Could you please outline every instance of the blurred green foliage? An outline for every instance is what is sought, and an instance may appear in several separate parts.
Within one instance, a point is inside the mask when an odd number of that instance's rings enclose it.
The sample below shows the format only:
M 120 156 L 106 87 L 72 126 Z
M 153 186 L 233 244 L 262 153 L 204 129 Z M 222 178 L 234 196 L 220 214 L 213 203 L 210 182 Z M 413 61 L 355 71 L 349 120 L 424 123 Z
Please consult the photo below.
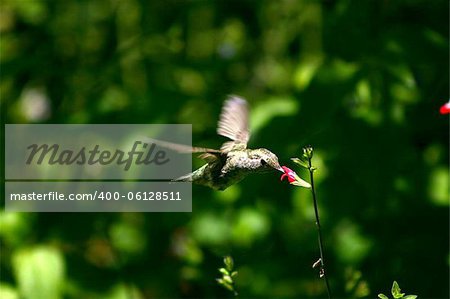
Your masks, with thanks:
M 223 100 L 231 93 L 246 97 L 252 107 L 253 147 L 267 147 L 279 155 L 282 164 L 290 166 L 289 157 L 299 156 L 303 145 L 312 144 L 315 149 L 316 181 L 331 288 L 335 297 L 374 297 L 395 279 L 407 289 L 423 298 L 447 298 L 449 286 L 449 195 L 448 118 L 438 114 L 439 106 L 448 101 L 449 53 L 448 1 L 440 0 L 215 1 L 197 0 L 182 1 L 106 0 L 79 1 L 7 0 L 0 1 L 0 50 L 2 123 L 193 123 L 194 144 L 218 147 L 223 140 L 214 133 Z M 325 296 L 324 285 L 310 265 L 319 257 L 310 191 L 291 187 L 274 175 L 255 175 L 222 193 L 197 186 L 193 188 L 193 213 L 47 213 L 33 214 L 0 212 L 1 271 L 0 298 L 135 298 L 224 297 L 230 295 L 215 282 L 223 255 L 232 254 L 237 266 L 236 288 L 243 297 L 271 297 L 315 298 Z

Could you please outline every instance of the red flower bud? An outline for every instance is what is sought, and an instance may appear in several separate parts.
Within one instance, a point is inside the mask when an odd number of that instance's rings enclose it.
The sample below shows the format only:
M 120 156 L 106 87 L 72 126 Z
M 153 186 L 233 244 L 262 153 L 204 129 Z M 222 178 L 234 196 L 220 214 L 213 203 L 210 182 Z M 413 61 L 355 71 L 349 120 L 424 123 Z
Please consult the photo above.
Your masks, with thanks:
M 450 101 L 440 107 L 440 114 L 449 114 L 450 112 Z

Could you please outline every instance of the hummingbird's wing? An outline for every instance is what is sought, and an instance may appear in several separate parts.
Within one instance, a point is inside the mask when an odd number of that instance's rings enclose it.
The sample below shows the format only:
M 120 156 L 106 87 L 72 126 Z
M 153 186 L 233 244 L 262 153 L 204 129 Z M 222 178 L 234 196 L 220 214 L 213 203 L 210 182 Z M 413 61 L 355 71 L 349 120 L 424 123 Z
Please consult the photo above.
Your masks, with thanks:
M 222 136 L 230 138 L 232 141 L 226 142 L 221 146 L 221 151 L 226 152 L 235 149 L 245 149 L 250 136 L 248 121 L 248 105 L 245 99 L 235 96 L 230 96 L 226 101 L 223 107 L 218 124 L 217 133 Z
M 217 157 L 224 153 L 220 150 L 213 149 L 201 147 L 195 147 L 174 143 L 152 138 L 146 137 L 144 140 L 155 144 L 162 147 L 176 151 L 176 152 L 189 154 L 190 153 L 203 153 L 199 157 L 204 160 L 208 162 L 212 162 L 213 160 L 219 158 Z

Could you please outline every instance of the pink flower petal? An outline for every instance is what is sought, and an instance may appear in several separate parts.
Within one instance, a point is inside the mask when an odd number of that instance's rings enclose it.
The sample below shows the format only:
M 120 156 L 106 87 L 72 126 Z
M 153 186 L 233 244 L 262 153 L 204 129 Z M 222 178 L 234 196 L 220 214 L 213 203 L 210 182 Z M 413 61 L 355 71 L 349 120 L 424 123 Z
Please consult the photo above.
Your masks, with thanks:
M 284 174 L 282 174 L 281 179 L 282 180 L 285 178 L 283 177 L 287 177 L 289 182 L 291 183 L 295 181 L 296 181 L 296 173 L 292 170 L 289 168 L 285 166 L 282 166 L 283 171 L 284 169 Z

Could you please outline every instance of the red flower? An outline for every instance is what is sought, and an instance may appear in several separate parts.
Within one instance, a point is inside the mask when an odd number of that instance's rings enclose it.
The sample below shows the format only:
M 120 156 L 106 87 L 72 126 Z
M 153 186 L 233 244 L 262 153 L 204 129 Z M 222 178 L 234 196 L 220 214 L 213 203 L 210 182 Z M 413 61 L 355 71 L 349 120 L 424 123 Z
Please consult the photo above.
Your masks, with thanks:
M 449 114 L 450 112 L 450 101 L 440 107 L 440 114 Z
M 296 180 L 296 173 L 292 170 L 289 168 L 285 166 L 282 166 L 283 171 L 284 169 L 284 175 L 283 173 L 280 179 L 282 181 L 286 176 L 288 179 L 289 183 L 295 182 Z
M 309 183 L 301 179 L 294 171 L 289 168 L 285 166 L 282 166 L 282 168 L 284 172 L 281 177 L 280 180 L 282 181 L 286 176 L 290 184 L 297 186 L 308 188 L 312 187 L 311 186 Z

